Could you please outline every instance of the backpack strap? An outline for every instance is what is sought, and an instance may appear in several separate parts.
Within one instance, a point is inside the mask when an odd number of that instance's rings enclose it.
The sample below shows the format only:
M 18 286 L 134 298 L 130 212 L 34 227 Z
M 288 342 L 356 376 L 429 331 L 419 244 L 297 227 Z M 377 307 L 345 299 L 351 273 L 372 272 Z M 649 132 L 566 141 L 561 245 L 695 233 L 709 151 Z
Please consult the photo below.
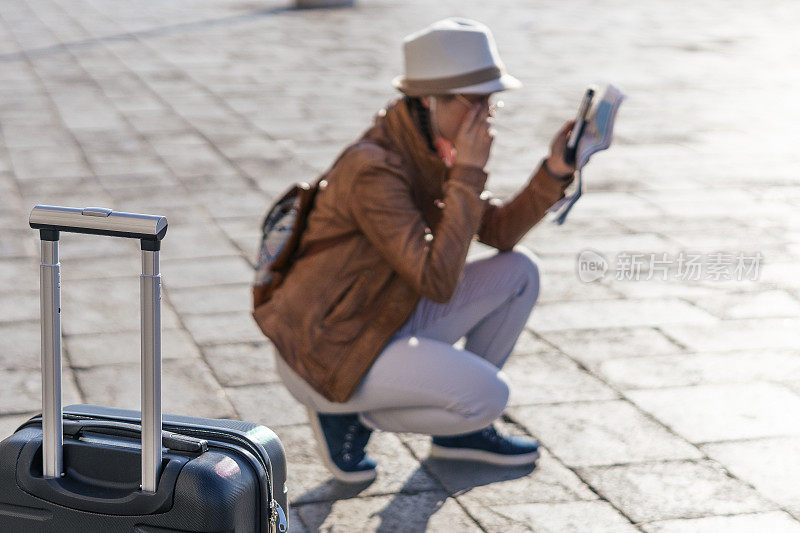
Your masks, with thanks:
M 348 152 L 363 143 L 378 144 L 371 140 L 361 139 L 343 150 L 328 170 L 323 173 L 312 185 L 302 184 L 295 184 L 282 198 L 286 199 L 293 195 L 297 195 L 299 204 L 298 209 L 299 216 L 295 222 L 295 227 L 285 247 L 288 252 L 280 254 L 269 268 L 273 277 L 269 283 L 252 286 L 254 309 L 269 300 L 274 292 L 283 282 L 293 263 L 302 257 L 307 257 L 321 252 L 343 242 L 360 232 L 356 229 L 341 235 L 327 239 L 323 239 L 313 243 L 301 253 L 297 251 L 317 194 L 321 188 L 321 183 L 326 180 L 330 173 Z
M 313 243 L 301 254 L 297 255 L 294 259 L 298 259 L 301 257 L 307 257 L 323 251 L 327 249 L 343 242 L 360 232 L 357 230 L 353 230 L 344 234 L 327 239 L 323 239 Z M 362 139 L 346 148 L 336 159 L 328 171 L 318 178 L 313 187 L 315 196 L 319 189 L 320 183 L 326 179 L 331 172 L 345 155 L 355 148 L 363 144 L 373 144 L 380 147 L 375 141 L 368 139 Z

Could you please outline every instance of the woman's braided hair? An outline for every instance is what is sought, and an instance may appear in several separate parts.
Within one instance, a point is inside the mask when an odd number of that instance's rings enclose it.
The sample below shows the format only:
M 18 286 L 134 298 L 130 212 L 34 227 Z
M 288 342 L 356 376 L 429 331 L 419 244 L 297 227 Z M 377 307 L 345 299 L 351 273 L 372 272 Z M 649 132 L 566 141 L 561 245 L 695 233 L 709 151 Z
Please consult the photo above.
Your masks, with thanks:
M 431 124 L 430 111 L 423 104 L 420 97 L 414 97 L 405 95 L 404 100 L 413 118 L 420 129 L 430 149 L 436 151 L 434 142 Z M 455 96 L 451 94 L 444 94 L 442 95 L 436 95 L 436 98 L 446 101 L 452 100 Z
M 407 106 L 414 120 L 419 127 L 430 149 L 435 151 L 430 121 L 430 114 L 423 104 L 419 97 L 405 96 L 404 99 Z

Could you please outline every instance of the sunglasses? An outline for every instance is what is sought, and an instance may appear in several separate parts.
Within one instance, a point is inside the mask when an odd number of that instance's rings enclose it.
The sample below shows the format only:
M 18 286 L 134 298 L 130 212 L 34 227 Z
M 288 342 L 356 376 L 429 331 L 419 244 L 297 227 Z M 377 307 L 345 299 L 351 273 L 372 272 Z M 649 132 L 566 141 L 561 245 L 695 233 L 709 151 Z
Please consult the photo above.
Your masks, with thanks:
M 493 102 L 491 100 L 491 95 L 472 95 L 466 96 L 459 94 L 454 94 L 455 98 L 466 106 L 471 109 L 477 104 L 488 105 L 490 116 L 494 116 L 496 110 L 504 108 L 504 102 L 500 100 Z

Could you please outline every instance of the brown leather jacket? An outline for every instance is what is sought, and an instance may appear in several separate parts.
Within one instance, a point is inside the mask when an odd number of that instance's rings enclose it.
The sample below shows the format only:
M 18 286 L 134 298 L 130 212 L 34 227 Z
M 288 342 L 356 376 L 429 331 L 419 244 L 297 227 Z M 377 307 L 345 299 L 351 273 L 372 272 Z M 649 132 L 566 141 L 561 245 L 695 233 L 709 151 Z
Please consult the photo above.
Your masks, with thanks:
M 557 180 L 540 167 L 526 186 L 510 202 L 488 201 L 483 188 L 487 175 L 481 168 L 457 165 L 448 170 L 436 153 L 430 150 L 404 101 L 398 100 L 377 115 L 374 125 L 338 159 L 322 183 L 300 244 L 300 257 L 270 300 L 253 311 L 255 320 L 289 366 L 325 397 L 334 402 L 347 401 L 385 345 L 410 316 L 421 296 L 440 302 L 447 302 L 457 287 L 473 237 L 502 251 L 511 249 L 560 197 L 568 183 Z M 316 243 L 349 234 L 335 245 L 306 256 L 301 255 Z

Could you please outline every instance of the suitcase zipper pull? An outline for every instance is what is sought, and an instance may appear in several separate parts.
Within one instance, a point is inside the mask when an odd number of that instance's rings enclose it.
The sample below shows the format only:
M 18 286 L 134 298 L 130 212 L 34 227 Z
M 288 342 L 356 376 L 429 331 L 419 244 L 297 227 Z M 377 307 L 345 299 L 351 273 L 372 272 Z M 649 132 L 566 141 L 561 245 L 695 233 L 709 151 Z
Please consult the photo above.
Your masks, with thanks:
M 270 522 L 273 531 L 277 531 L 283 533 L 287 531 L 287 521 L 285 513 L 278 502 L 273 498 L 270 503 L 270 507 L 271 511 L 270 516 Z M 276 521 L 277 523 L 277 529 L 276 526 Z

